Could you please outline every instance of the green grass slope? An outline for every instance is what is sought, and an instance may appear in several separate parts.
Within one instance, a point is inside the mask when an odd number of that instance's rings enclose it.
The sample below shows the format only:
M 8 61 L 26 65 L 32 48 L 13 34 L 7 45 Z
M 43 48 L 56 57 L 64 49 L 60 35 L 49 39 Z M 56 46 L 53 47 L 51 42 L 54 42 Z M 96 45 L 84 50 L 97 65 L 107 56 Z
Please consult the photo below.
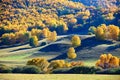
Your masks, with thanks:
M 71 45 L 70 38 L 71 40 L 72 35 L 66 35 L 62 36 L 58 36 L 58 40 L 55 42 L 47 43 L 47 44 L 43 46 L 39 46 L 35 48 L 30 48 L 30 46 L 28 44 L 16 47 L 12 47 L 3 49 L 0 49 L 0 63 L 10 64 L 14 64 L 16 65 L 21 64 L 25 64 L 27 60 L 35 57 L 44 57 L 48 59 L 48 60 L 63 59 L 68 60 L 68 59 L 66 55 L 68 49 Z M 73 60 L 80 60 L 85 61 L 87 65 L 94 65 L 95 61 L 99 58 L 100 54 L 105 53 L 111 53 L 116 56 L 120 57 L 120 50 L 119 46 L 120 48 L 120 43 L 118 42 L 106 41 L 102 41 L 96 40 L 94 35 L 79 35 L 82 41 L 81 46 L 75 48 L 77 54 L 77 58 Z M 39 44 L 43 43 L 41 42 L 46 42 L 46 40 L 42 40 L 38 42 L 40 43 Z

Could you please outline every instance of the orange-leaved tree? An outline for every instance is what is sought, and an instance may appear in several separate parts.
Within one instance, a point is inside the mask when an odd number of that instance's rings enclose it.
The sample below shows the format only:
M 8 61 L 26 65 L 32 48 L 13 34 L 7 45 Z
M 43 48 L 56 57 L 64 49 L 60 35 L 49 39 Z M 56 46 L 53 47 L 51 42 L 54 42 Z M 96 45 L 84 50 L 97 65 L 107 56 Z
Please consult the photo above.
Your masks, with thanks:
M 113 55 L 109 53 L 110 54 L 101 54 L 100 58 L 101 59 L 97 60 L 96 65 L 98 67 L 100 67 L 104 69 L 108 68 L 112 68 L 119 67 L 120 65 L 120 61 L 118 57 L 114 56 Z
M 75 35 L 74 35 L 71 40 L 72 44 L 72 46 L 76 47 L 81 45 L 81 40 L 79 36 Z
M 49 66 L 49 62 L 44 58 L 34 58 L 32 59 L 27 61 L 27 65 L 34 65 L 38 67 L 43 71 L 47 71 L 47 67 Z
M 72 47 L 71 46 L 68 50 L 67 55 L 69 59 L 75 59 L 77 56 L 76 52 L 75 54 L 75 49 Z

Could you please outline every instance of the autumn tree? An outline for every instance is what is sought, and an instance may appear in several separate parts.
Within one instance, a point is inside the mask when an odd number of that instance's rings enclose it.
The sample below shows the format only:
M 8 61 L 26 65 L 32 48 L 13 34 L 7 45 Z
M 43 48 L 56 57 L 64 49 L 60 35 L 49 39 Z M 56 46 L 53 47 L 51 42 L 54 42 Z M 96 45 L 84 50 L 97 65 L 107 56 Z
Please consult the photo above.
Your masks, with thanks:
M 119 32 L 119 27 L 114 25 L 109 25 L 108 28 L 108 30 L 112 39 L 114 40 L 118 40 L 119 33 L 120 31 Z
M 44 58 L 34 58 L 32 59 L 27 61 L 27 65 L 34 65 L 38 67 L 43 71 L 47 71 L 47 67 L 49 66 L 49 62 Z
M 63 68 L 65 64 L 65 61 L 63 60 L 53 60 L 52 62 L 51 60 L 49 67 L 47 68 L 52 69 Z
M 44 28 L 42 31 L 43 37 L 46 38 L 48 37 L 49 33 L 49 29 L 48 28 Z
M 70 62 L 70 63 L 72 67 L 75 66 L 83 66 L 85 64 L 81 61 L 74 61 Z
M 106 20 L 113 20 L 114 18 L 114 14 L 113 13 L 109 13 L 105 15 L 104 16 Z
M 47 35 L 48 35 L 47 40 L 51 42 L 53 42 L 57 40 L 57 35 L 56 31 L 51 32 L 49 31 Z
M 29 41 L 30 46 L 34 47 L 38 46 L 38 40 L 37 36 L 32 36 Z
M 39 40 L 40 40 L 40 39 L 42 36 L 42 30 L 36 29 L 33 28 L 31 31 L 31 36 L 37 36 Z
M 103 28 L 99 27 L 97 27 L 96 32 L 95 34 L 97 39 L 104 40 L 105 36 L 104 38 L 105 34 L 104 36 L 104 32 Z
M 6 33 L 2 35 L 1 40 L 3 44 L 12 45 L 10 44 L 15 44 L 16 42 L 16 37 L 14 33 Z
M 73 25 L 77 23 L 77 19 L 73 18 L 69 20 L 70 25 Z
M 81 45 L 81 40 L 79 36 L 75 35 L 74 35 L 71 40 L 72 44 L 72 45 L 76 47 Z
M 119 35 L 120 31 L 119 27 L 114 25 L 110 25 L 106 26 L 105 24 L 101 24 L 101 25 L 97 27 L 96 31 L 95 35 L 96 33 L 96 38 L 104 40 L 102 39 L 107 39 L 105 40 L 110 39 L 115 40 L 119 40 Z
M 75 49 L 72 47 L 71 46 L 68 50 L 67 55 L 69 59 L 75 59 L 77 56 L 76 52 L 75 54 Z
M 101 59 L 97 60 L 96 65 L 98 67 L 100 67 L 104 69 L 108 68 L 112 68 L 119 67 L 120 66 L 119 62 L 120 62 L 118 57 L 114 56 L 111 55 L 113 54 L 101 54 L 100 58 Z

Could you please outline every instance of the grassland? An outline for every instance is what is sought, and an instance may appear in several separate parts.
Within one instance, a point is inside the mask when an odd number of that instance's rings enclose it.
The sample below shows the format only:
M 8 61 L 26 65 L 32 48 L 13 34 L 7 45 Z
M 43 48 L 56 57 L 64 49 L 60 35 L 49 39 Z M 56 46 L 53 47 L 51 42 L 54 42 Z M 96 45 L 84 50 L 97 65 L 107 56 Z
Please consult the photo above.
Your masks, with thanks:
M 35 57 L 43 57 L 47 59 L 53 59 L 57 57 L 59 57 L 56 59 L 62 59 L 66 60 L 68 58 L 63 58 L 63 57 L 67 50 L 70 45 L 70 40 L 72 35 L 61 35 L 63 36 L 58 36 L 58 40 L 56 42 L 52 42 L 47 44 L 43 46 L 39 46 L 35 48 L 30 48 L 30 46 L 28 44 L 19 46 L 6 48 L 2 49 L 0 49 L 0 64 L 10 65 L 14 66 L 12 65 L 25 65 L 27 60 L 28 60 Z M 89 66 L 93 66 L 95 65 L 95 61 L 99 58 L 100 54 L 105 53 L 111 53 L 116 56 L 120 57 L 119 50 L 120 52 L 120 49 L 115 46 L 118 43 L 114 44 L 112 42 L 108 41 L 104 42 L 106 41 L 101 42 L 96 40 L 95 38 L 94 40 L 94 35 L 78 35 L 80 36 L 82 41 L 81 46 L 76 48 L 77 58 L 74 60 L 80 60 L 84 61 L 85 65 Z M 44 39 L 45 40 L 40 40 L 39 43 L 40 44 L 43 42 L 47 41 Z M 63 56 L 60 56 L 61 55 Z
M 0 80 L 120 80 L 120 76 L 118 75 L 93 75 L 95 74 L 91 75 L 88 75 L 84 74 L 86 75 L 80 74 L 0 74 Z

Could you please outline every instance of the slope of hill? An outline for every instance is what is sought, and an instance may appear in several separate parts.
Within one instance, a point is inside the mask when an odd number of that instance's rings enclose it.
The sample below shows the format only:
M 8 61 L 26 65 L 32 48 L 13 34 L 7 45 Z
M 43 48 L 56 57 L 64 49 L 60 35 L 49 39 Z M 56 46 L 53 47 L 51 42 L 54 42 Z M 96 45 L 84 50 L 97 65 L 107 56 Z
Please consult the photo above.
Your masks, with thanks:
M 16 63 L 23 64 L 27 63 L 26 62 L 26 60 L 36 57 L 44 57 L 48 59 L 49 61 L 57 59 L 61 59 L 68 60 L 67 56 L 66 54 L 69 47 L 71 46 L 70 39 L 73 36 L 71 35 L 67 35 L 63 36 L 57 36 L 59 37 L 57 41 L 52 43 L 47 44 L 43 46 L 40 46 L 36 48 L 30 49 L 24 49 L 22 50 L 23 47 L 25 48 L 30 47 L 26 45 L 26 46 L 22 46 L 20 47 L 21 46 L 14 48 L 15 47 L 11 48 L 1 49 L 0 52 L 1 52 L 0 54 L 1 60 L 0 58 L 1 63 L 7 64 L 9 63 L 17 65 L 16 64 Z M 99 57 L 102 53 L 111 53 L 116 56 L 120 57 L 120 47 L 119 49 L 120 45 L 120 42 L 115 42 L 115 43 L 111 41 L 100 41 L 95 39 L 94 35 L 78 35 L 81 37 L 82 41 L 82 42 L 81 46 L 80 46 L 76 48 L 75 49 L 77 54 L 77 58 L 73 60 L 78 60 L 87 61 L 85 62 L 91 61 L 95 62 Z M 94 66 L 94 63 L 93 64 Z

